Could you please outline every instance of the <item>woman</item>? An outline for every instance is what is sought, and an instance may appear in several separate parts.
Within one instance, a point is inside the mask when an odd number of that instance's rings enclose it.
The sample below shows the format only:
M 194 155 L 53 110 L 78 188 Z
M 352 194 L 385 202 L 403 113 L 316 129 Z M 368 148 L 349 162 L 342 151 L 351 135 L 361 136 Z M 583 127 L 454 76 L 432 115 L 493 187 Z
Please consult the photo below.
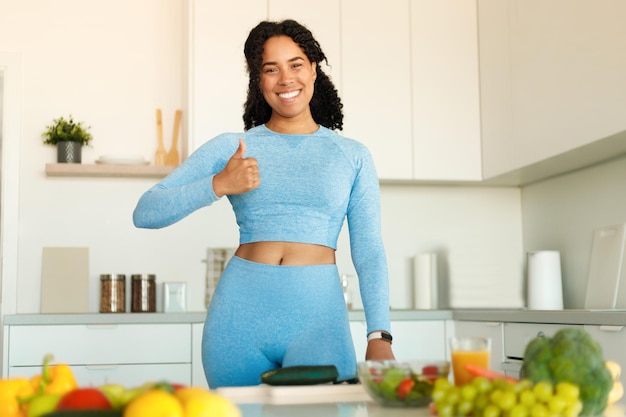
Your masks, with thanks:
M 378 179 L 370 153 L 361 143 L 340 136 L 332 130 L 342 128 L 342 105 L 332 82 L 319 65 L 326 57 L 309 30 L 293 20 L 281 22 L 262 22 L 251 30 L 244 49 L 249 75 L 249 89 L 244 114 L 245 134 L 221 134 L 204 144 L 177 169 L 142 196 L 134 212 L 134 222 L 137 227 L 158 228 L 173 224 L 193 212 L 226 196 L 232 205 L 240 231 L 240 244 L 221 277 L 208 310 L 202 342 L 203 363 L 210 388 L 259 384 L 261 373 L 280 367 L 303 365 L 336 365 L 340 381 L 356 378 L 356 361 L 343 294 L 335 261 L 336 244 L 343 222 L 347 217 L 353 261 L 359 278 L 368 331 L 367 359 L 392 359 L 386 259 L 381 237 Z

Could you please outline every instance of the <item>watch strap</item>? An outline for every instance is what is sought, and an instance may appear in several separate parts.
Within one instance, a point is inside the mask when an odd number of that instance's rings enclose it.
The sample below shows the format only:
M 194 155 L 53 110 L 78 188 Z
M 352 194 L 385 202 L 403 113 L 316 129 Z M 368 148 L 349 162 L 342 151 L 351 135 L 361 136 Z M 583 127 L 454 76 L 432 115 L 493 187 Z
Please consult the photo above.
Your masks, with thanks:
M 369 333 L 367 337 L 367 339 L 368 343 L 369 341 L 377 339 L 381 339 L 390 343 L 392 343 L 393 338 L 392 338 L 391 334 L 388 333 L 383 331 L 374 331 L 370 333 Z

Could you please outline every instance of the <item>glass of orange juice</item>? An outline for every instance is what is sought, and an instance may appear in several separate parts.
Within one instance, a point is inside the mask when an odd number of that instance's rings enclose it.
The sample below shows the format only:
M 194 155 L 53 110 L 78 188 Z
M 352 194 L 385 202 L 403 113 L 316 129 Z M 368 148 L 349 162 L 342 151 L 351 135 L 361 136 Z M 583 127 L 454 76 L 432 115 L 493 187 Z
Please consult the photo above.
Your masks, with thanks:
M 465 365 L 469 363 L 481 367 L 485 369 L 489 369 L 490 353 L 490 339 L 481 337 L 453 337 L 450 339 L 451 359 L 455 385 L 460 386 L 470 382 L 474 376 L 466 370 Z

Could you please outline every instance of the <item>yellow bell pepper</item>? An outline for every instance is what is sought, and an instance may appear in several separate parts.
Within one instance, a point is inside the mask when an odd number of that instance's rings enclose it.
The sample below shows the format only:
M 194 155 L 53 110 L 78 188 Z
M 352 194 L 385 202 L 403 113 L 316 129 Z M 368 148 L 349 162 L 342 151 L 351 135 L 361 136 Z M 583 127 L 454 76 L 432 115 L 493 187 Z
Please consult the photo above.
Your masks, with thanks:
M 11 378 L 7 379 L 0 379 L 0 416 L 5 417 L 26 417 L 26 411 L 20 400 L 21 399 L 29 397 L 33 394 L 33 390 L 29 380 L 25 378 Z
M 73 373 L 70 367 L 64 364 L 49 365 L 52 359 L 52 355 L 47 355 L 44 359 L 42 374 L 31 378 L 31 383 L 36 394 L 64 394 L 77 388 L 78 386 Z

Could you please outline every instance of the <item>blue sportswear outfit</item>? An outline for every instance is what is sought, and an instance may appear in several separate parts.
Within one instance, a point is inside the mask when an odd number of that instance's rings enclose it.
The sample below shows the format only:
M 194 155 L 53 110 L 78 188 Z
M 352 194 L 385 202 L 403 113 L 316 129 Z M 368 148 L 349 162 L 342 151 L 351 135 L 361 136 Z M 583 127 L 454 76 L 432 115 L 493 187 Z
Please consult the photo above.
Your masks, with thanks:
M 263 241 L 299 242 L 336 248 L 343 221 L 347 219 L 352 259 L 358 276 L 368 333 L 375 330 L 390 330 L 387 263 L 380 228 L 380 196 L 378 179 L 371 155 L 365 146 L 322 126 L 313 134 L 282 134 L 274 132 L 261 125 L 242 133 L 228 133 L 220 135 L 202 145 L 178 168 L 142 195 L 133 214 L 134 225 L 143 228 L 161 228 L 177 222 L 193 212 L 218 200 L 212 186 L 214 175 L 222 171 L 238 147 L 240 137 L 246 142 L 246 157 L 257 158 L 261 181 L 257 189 L 241 194 L 227 196 L 233 208 L 240 233 L 240 244 Z M 210 387 L 260 384 L 260 373 L 279 367 L 302 365 L 336 365 L 342 380 L 356 378 L 356 361 L 343 294 L 336 265 L 283 266 L 257 263 L 236 257 L 230 261 L 220 279 L 207 313 L 202 343 L 203 364 Z

